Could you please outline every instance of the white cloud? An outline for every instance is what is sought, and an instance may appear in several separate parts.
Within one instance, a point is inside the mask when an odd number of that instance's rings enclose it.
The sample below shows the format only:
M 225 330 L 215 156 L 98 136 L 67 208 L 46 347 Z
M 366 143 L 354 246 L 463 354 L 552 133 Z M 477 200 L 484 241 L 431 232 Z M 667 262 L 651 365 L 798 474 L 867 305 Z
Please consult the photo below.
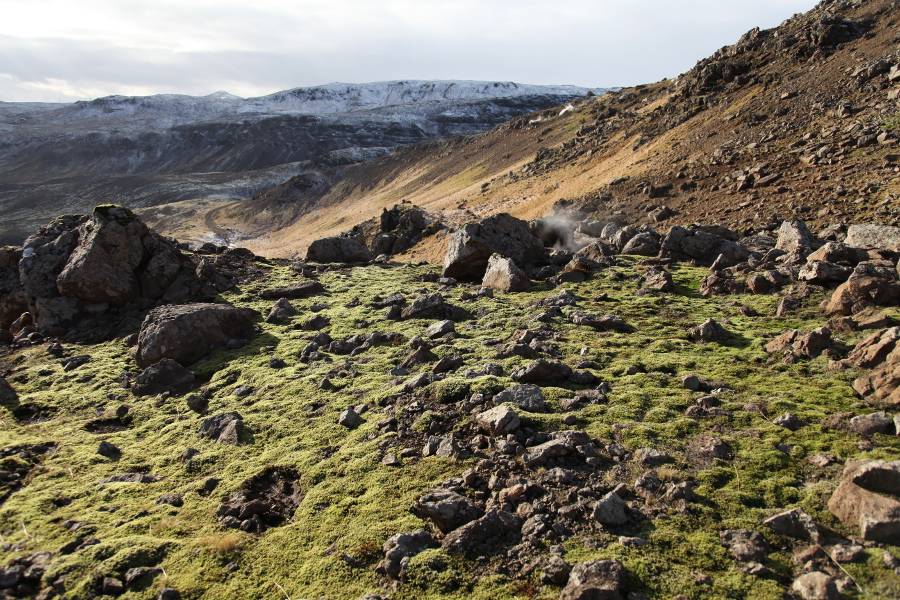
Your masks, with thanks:
M 244 96 L 258 95 L 292 87 L 340 81 L 359 82 L 394 79 L 478 79 L 594 86 L 630 85 L 678 75 L 721 46 L 734 42 L 753 26 L 773 27 L 795 12 L 811 9 L 813 0 L 684 0 L 676 3 L 669 0 L 571 0 L 563 3 L 544 0 L 383 0 L 379 2 L 356 0 L 309 1 L 241 0 L 119 0 L 0 0 L 0 100 L 82 99 L 111 94 L 186 93 L 203 94 L 222 89 Z

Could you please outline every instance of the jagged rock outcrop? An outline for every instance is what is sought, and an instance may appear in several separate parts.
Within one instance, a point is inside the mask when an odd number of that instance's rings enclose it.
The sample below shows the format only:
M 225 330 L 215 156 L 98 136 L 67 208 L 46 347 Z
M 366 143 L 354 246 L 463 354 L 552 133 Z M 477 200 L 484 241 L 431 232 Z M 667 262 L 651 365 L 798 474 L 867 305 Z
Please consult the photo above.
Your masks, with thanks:
M 370 250 L 372 256 L 400 254 L 408 250 L 427 237 L 439 231 L 445 227 L 436 216 L 417 206 L 406 204 L 399 204 L 389 209 L 385 208 L 380 215 L 355 226 L 347 235 L 356 239 Z
M 151 231 L 128 209 L 113 205 L 101 205 L 90 216 L 70 215 L 58 218 L 27 239 L 21 250 L 6 248 L 0 256 L 0 321 L 11 321 L 27 310 L 31 315 L 36 331 L 59 336 L 87 314 L 102 314 L 109 309 L 142 302 L 148 304 L 161 299 L 167 302 L 179 301 L 202 294 L 213 295 L 233 287 L 233 281 L 221 274 L 206 259 L 195 262 L 181 253 L 174 241 L 168 240 Z
M 495 253 L 512 260 L 522 268 L 528 268 L 544 261 L 546 255 L 543 243 L 531 233 L 527 222 L 515 218 L 505 213 L 501 213 L 488 218 L 479 223 L 471 223 L 464 225 L 451 236 L 444 262 L 443 276 L 464 280 L 479 280 L 484 276 L 490 257 Z
M 695 261 L 705 266 L 709 266 L 721 256 L 729 263 L 723 266 L 732 266 L 746 259 L 749 253 L 746 248 L 737 243 L 698 229 L 690 229 L 679 226 L 673 226 L 662 240 L 659 258 L 670 258 L 683 261 Z

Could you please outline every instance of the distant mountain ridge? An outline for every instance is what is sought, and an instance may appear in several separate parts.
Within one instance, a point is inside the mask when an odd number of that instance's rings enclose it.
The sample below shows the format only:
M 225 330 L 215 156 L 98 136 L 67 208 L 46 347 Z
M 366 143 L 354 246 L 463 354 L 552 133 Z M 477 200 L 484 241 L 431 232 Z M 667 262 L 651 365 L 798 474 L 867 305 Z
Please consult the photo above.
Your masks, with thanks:
M 142 126 L 169 127 L 192 122 L 237 117 L 258 117 L 279 114 L 339 114 L 392 107 L 464 101 L 541 98 L 553 97 L 557 100 L 582 96 L 589 92 L 604 93 L 608 89 L 568 86 L 532 85 L 502 82 L 422 80 L 404 80 L 358 84 L 334 83 L 310 87 L 299 87 L 259 97 L 242 98 L 221 90 L 205 96 L 173 94 L 160 94 L 149 96 L 108 96 L 91 100 L 57 105 L 37 103 L 0 103 L 0 123 L 11 130 L 46 125 L 84 125 L 121 121 Z
M 363 84 L 336 83 L 288 90 L 247 100 L 222 91 L 205 96 L 166 94 L 143 97 L 111 96 L 68 104 L 0 103 L 0 242 L 13 242 L 41 223 L 61 213 L 89 211 L 98 201 L 119 201 L 137 209 L 161 203 L 207 196 L 246 198 L 273 185 L 271 168 L 281 176 L 286 166 L 292 175 L 316 168 L 317 161 L 333 161 L 337 151 L 345 151 L 340 161 L 365 159 L 411 143 L 483 132 L 520 115 L 558 105 L 593 92 L 602 93 L 606 90 L 564 86 L 541 86 L 504 82 L 404 80 Z M 234 174 L 241 184 L 230 192 L 227 177 L 220 177 L 212 189 L 199 174 Z M 130 190 L 141 191 L 132 200 Z

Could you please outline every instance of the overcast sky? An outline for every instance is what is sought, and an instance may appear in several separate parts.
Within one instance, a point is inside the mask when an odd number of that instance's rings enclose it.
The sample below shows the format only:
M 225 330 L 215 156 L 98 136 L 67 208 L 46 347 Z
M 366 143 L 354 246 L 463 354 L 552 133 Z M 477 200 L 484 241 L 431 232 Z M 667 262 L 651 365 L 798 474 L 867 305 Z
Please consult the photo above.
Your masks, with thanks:
M 0 101 L 71 101 L 115 94 L 132 95 L 171 93 L 205 95 L 222 89 L 243 97 L 263 95 L 284 89 L 337 82 L 356 83 L 402 79 L 463 79 L 607 87 L 653 82 L 682 73 L 720 47 L 735 42 L 752 27 L 770 28 L 816 4 L 807 0 L 252 0 L 0 0 Z

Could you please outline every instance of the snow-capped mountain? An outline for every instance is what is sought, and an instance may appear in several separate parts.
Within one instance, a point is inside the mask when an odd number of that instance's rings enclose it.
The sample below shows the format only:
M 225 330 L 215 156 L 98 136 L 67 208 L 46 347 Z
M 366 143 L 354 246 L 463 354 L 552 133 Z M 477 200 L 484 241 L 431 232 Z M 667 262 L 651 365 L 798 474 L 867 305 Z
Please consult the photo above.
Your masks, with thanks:
M 334 151 L 351 150 L 346 156 L 363 158 L 372 154 L 353 149 L 373 149 L 377 152 L 427 139 L 479 133 L 516 116 L 565 103 L 590 92 L 601 93 L 607 90 L 562 86 L 527 85 L 505 82 L 451 81 L 393 81 L 364 84 L 333 84 L 292 89 L 261 97 L 244 99 L 222 91 L 204 96 L 165 94 L 143 97 L 112 96 L 68 104 L 0 103 L 0 222 L 12 223 L 38 212 L 36 222 L 91 202 L 84 198 L 86 182 L 94 195 L 108 197 L 102 178 L 116 178 L 115 195 L 128 204 L 126 177 L 133 177 L 144 207 L 153 203 L 147 177 L 166 177 L 165 202 L 206 194 L 206 188 L 194 186 L 197 174 L 258 172 L 280 166 L 302 163 L 302 169 L 320 168 L 333 162 Z M 245 185 L 234 195 L 241 197 L 249 187 Z M 0 225 L 0 238 L 6 238 Z

